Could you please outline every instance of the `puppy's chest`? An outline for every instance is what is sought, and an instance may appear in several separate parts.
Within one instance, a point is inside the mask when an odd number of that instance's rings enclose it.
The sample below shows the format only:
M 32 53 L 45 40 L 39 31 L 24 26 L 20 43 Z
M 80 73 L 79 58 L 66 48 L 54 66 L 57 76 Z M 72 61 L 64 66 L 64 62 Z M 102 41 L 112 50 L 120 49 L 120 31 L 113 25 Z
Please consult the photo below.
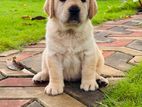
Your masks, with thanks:
M 61 40 L 58 46 L 62 51 L 60 52 L 71 54 L 76 54 L 82 52 L 84 49 L 84 42 L 78 39 L 74 38 L 68 38 Z
M 65 52 L 72 54 L 74 54 L 82 50 L 80 45 L 78 43 L 80 42 L 74 39 L 67 39 L 69 40 L 65 40 L 63 45 L 65 50 Z

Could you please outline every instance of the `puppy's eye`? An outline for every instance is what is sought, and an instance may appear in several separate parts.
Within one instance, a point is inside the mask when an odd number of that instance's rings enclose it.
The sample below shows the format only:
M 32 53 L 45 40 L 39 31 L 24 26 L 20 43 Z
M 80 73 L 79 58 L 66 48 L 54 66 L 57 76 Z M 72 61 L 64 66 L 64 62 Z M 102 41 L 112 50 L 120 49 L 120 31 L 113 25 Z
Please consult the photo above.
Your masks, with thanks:
M 65 2 L 67 0 L 60 0 L 61 2 Z
M 83 3 L 87 1 L 85 0 L 81 0 Z

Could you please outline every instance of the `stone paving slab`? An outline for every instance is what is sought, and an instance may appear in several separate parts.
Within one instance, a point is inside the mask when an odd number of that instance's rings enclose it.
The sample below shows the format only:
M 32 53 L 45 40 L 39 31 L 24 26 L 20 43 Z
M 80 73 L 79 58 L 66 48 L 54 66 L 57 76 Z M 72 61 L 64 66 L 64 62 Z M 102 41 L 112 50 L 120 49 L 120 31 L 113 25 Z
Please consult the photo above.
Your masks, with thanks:
M 103 46 L 114 47 L 122 47 L 127 45 L 133 40 L 119 40 L 109 43 L 98 43 L 99 46 Z
M 4 79 L 5 77 L 6 76 L 2 75 L 1 71 L 0 74 L 0 80 Z
M 66 84 L 65 93 L 69 94 L 70 95 L 79 101 L 80 101 L 89 107 L 99 106 L 98 105 L 98 103 L 95 103 L 100 101 L 104 98 L 104 94 L 99 90 L 94 91 L 96 92 L 92 92 L 90 91 L 91 92 L 86 92 L 82 90 L 80 90 L 79 86 L 80 88 L 80 82 L 76 83 L 77 82 L 73 83 L 70 82 Z
M 105 64 L 115 68 L 122 71 L 126 71 L 129 70 L 132 66 L 127 63 L 127 62 L 133 58 L 133 56 L 126 54 L 118 52 L 114 53 L 112 56 L 108 57 L 105 61 Z
M 126 34 L 130 34 L 132 32 L 128 31 L 127 32 L 127 27 L 121 27 L 123 26 L 120 27 L 116 26 L 110 29 L 109 30 L 117 32 L 122 32 Z
M 7 69 L 6 62 L 0 62 L 0 69 Z
M 103 51 L 103 55 L 105 59 L 106 58 L 110 56 L 115 52 L 113 51 Z
M 116 27 L 114 26 L 122 27 L 126 28 L 127 31 L 130 31 L 127 29 L 133 29 L 131 30 L 136 29 L 142 30 L 141 29 L 141 25 L 142 24 L 133 26 L 131 25 L 126 25 L 128 22 L 125 23 L 121 25 L 122 24 L 118 25 L 120 24 L 116 25 L 118 24 L 115 25 L 115 24 L 112 25 L 108 24 L 104 26 L 109 26 Z M 128 21 L 130 22 L 132 21 Z M 131 33 L 132 33 L 132 32 L 131 31 Z
M 36 73 L 41 71 L 41 62 L 42 54 L 37 54 L 39 55 L 36 55 L 27 59 L 21 61 L 21 63 L 31 69 L 36 72 Z M 34 63 L 33 64 L 33 62 L 34 62 Z
M 97 43 L 101 43 L 99 42 L 103 43 L 106 42 L 104 43 L 109 43 L 115 41 L 114 39 L 108 37 L 109 33 L 100 32 L 96 32 L 95 34 L 94 32 L 94 36 L 95 38 Z
M 142 51 L 142 40 L 134 40 L 133 42 L 127 45 L 127 47 L 137 50 Z
M 48 82 L 44 84 L 33 84 L 31 80 L 33 75 L 41 70 L 41 56 L 43 51 L 45 47 L 45 40 L 43 40 L 35 44 L 31 44 L 23 49 L 22 51 L 14 50 L 9 51 L 0 53 L 0 107 L 2 103 L 3 105 L 8 104 L 7 107 L 12 107 L 10 102 L 14 101 L 13 104 L 20 106 L 24 104 L 24 107 L 81 107 L 88 107 L 99 106 L 99 104 L 103 100 L 104 96 L 103 90 L 106 88 L 102 88 L 94 92 L 85 92 L 79 89 L 80 82 L 65 82 L 65 93 L 57 96 L 49 96 L 44 93 L 44 89 Z M 94 27 L 94 37 L 97 43 L 102 51 L 105 58 L 105 64 L 104 69 L 101 74 L 108 79 L 111 85 L 115 84 L 118 81 L 123 79 L 126 75 L 125 71 L 129 70 L 132 66 L 139 63 L 142 59 L 142 28 L 140 24 L 142 20 L 142 14 L 137 15 L 122 20 L 105 22 L 104 24 Z M 20 62 L 26 66 L 20 71 L 13 71 L 8 69 L 6 65 L 6 59 L 9 59 L 15 56 L 17 57 L 16 61 Z
M 67 107 L 68 104 L 68 107 L 86 107 L 85 105 L 74 99 L 68 95 L 64 93 L 64 94 L 57 96 L 49 96 L 44 93 L 44 88 L 36 87 L 14 87 L 16 88 L 10 87 L 2 87 L 4 88 L 0 88 L 1 92 L 0 97 L 0 99 L 10 99 L 15 98 L 13 99 L 20 98 L 18 99 L 23 98 L 29 99 L 34 98 L 38 98 L 40 103 L 42 104 L 46 107 Z M 16 89 L 16 93 L 15 91 Z
M 138 56 L 142 55 L 142 52 L 140 51 L 129 48 L 125 47 L 110 47 L 102 46 L 99 48 L 105 51 L 113 51 L 125 53 L 133 56 Z
M 25 86 L 27 87 L 32 86 L 37 86 L 34 84 L 33 83 L 31 78 L 7 78 L 0 81 L 0 87 L 7 87 L 5 86 L 10 87 L 19 87 L 22 86 L 20 87 Z
M 118 37 L 111 37 L 117 40 L 124 40 L 122 39 L 127 40 L 134 40 L 139 39 L 137 40 L 142 40 L 142 37 L 122 37 L 124 38 Z
M 15 100 L 9 100 L 11 99 L 7 100 L 6 99 L 4 100 L 0 100 L 0 107 L 21 107 L 30 101 L 31 100 L 26 99 L 28 100 L 19 99 Z
M 142 56 L 135 56 L 134 58 L 129 61 L 129 63 L 134 65 L 139 64 L 142 60 Z
M 43 106 L 39 103 L 36 101 L 33 102 L 26 106 L 27 107 L 45 107 Z
M 23 99 L 23 98 L 27 99 L 36 98 L 35 96 L 37 96 L 42 93 L 43 93 L 44 88 L 38 87 L 0 87 L 1 94 L 0 95 L 0 99 Z
M 125 25 L 130 26 L 139 26 L 139 23 L 141 22 L 128 21 L 130 22 L 126 22 Z
M 43 93 L 43 95 L 39 97 L 40 102 L 41 100 L 41 104 L 42 104 L 46 107 L 87 107 L 87 106 L 83 104 L 69 95 L 64 93 L 64 94 L 57 96 L 52 97 L 54 96 L 48 96 Z
M 19 54 L 14 57 L 16 57 L 16 61 L 18 61 L 18 62 L 33 56 L 41 52 L 23 52 L 19 53 Z
M 16 57 L 17 54 L 16 53 L 14 54 L 3 57 L 0 57 L 0 62 L 4 62 L 8 59 L 12 59 L 10 58 Z
M 0 69 L 0 72 L 8 77 L 32 77 L 34 74 L 32 72 L 28 71 L 25 69 L 24 69 L 21 71 L 14 71 L 7 69 Z
M 141 24 L 142 20 L 131 20 L 133 21 L 129 21 L 125 23 L 125 25 L 130 26 L 139 26 Z
M 135 33 L 137 33 L 135 32 L 139 33 L 140 36 L 141 34 L 142 35 L 141 33 L 142 31 L 142 29 L 140 28 L 134 28 L 136 29 L 132 28 L 134 29 L 130 28 L 128 29 L 126 29 Z
M 96 27 L 95 25 L 95 31 L 100 30 L 104 30 L 111 29 L 113 27 L 111 26 L 101 25 Z
M 27 48 L 23 49 L 23 52 L 41 52 L 45 49 L 43 48 Z
M 102 75 L 105 77 L 124 77 L 125 76 L 124 72 L 123 72 L 120 70 L 118 70 L 110 66 L 105 65 L 104 68 L 105 69 L 101 72 L 101 76 Z
M 109 37 L 111 37 L 110 35 L 122 35 L 126 34 L 124 35 L 131 35 L 132 31 L 131 33 L 126 33 L 114 31 L 108 29 L 104 30 L 97 29 L 94 31 L 98 32 L 102 32 L 111 34 L 108 36 Z
M 108 36 L 112 38 L 113 37 L 142 37 L 142 36 L 141 32 L 134 32 L 133 30 L 133 33 L 127 34 L 112 34 Z M 126 40 L 127 40 L 127 39 L 126 38 Z
M 5 57 L 10 55 L 15 54 L 21 51 L 17 50 L 11 50 L 9 51 L 5 51 L 7 52 L 0 53 L 0 57 Z

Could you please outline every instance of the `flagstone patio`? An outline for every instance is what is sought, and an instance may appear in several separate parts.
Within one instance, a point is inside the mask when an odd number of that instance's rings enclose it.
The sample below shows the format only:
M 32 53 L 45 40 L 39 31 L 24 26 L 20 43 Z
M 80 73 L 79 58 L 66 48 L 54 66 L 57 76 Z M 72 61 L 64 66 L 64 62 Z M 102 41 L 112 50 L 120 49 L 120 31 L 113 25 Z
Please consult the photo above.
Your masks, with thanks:
M 47 83 L 43 84 L 33 84 L 31 80 L 34 74 L 35 74 L 41 70 L 41 54 L 45 47 L 45 39 L 36 44 L 32 44 L 24 48 L 23 51 L 15 50 L 11 50 L 0 54 L 0 107 L 22 107 L 20 106 L 29 107 L 83 107 L 87 106 L 90 107 L 97 106 L 101 102 L 104 97 L 103 89 L 106 88 L 101 88 L 94 92 L 85 92 L 79 89 L 79 82 L 66 82 L 65 90 L 62 95 L 54 96 L 49 96 L 44 93 L 44 88 Z M 109 80 L 112 85 L 117 81 L 123 79 L 127 75 L 127 71 L 134 65 L 139 63 L 142 59 L 142 14 L 138 14 L 140 15 L 135 15 L 130 18 L 122 20 L 114 21 L 110 21 L 98 26 L 94 26 L 94 38 L 96 38 L 96 42 L 103 51 L 103 54 L 105 58 L 105 63 L 104 70 L 101 74 Z M 6 60 L 11 58 L 16 57 L 16 61 L 23 65 L 24 65 L 22 69 L 15 71 L 8 69 L 6 65 Z

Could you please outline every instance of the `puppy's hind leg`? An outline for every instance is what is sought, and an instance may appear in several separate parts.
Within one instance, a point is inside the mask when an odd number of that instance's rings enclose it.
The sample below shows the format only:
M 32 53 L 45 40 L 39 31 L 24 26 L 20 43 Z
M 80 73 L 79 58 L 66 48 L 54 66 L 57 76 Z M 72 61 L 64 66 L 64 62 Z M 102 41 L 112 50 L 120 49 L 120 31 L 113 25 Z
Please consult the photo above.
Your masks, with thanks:
M 100 54 L 100 56 L 97 66 L 97 71 L 96 69 L 97 73 L 97 77 L 96 75 L 97 81 L 97 82 L 99 85 L 99 87 L 104 87 L 108 85 L 109 83 L 109 81 L 105 78 L 102 76 L 101 75 L 102 70 L 105 70 L 103 69 L 104 67 L 104 58 L 102 54 Z
M 33 77 L 32 81 L 36 83 L 48 81 L 49 80 L 49 76 L 47 64 L 46 62 L 47 62 L 46 54 L 46 50 L 45 50 L 42 55 L 42 66 L 41 64 L 42 68 L 42 71 L 38 73 Z

